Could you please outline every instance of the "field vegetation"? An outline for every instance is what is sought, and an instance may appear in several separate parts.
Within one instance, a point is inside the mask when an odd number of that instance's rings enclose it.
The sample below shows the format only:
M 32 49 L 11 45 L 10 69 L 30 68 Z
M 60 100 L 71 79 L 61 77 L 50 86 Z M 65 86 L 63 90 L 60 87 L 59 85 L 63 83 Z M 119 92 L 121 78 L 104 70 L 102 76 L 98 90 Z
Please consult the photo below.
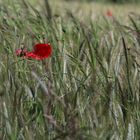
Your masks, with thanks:
M 118 5 L 95 3 L 85 3 L 60 1 L 51 0 L 49 4 L 42 1 L 39 2 L 36 0 L 30 2 L 23 0 L 6 0 L 0 3 L 0 139 L 3 140 L 140 140 L 140 132 L 140 24 L 139 5 Z M 26 48 L 32 51 L 32 46 L 37 43 L 49 43 L 53 46 L 53 53 L 51 57 L 42 61 L 17 57 L 15 51 L 19 48 Z M 111 13 L 109 16 L 108 9 Z

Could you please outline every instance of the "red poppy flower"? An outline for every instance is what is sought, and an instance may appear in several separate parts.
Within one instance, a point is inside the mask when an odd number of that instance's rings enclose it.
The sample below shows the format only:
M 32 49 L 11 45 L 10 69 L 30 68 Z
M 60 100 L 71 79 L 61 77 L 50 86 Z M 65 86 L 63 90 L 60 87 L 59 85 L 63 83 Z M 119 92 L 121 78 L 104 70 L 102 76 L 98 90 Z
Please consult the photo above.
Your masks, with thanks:
M 16 50 L 16 55 L 22 57 L 22 56 L 26 56 L 27 52 L 27 50 L 23 48 L 21 49 Z
M 107 10 L 106 14 L 108 17 L 112 17 L 113 16 L 112 11 L 108 10 Z
M 52 48 L 50 44 L 37 44 L 34 46 L 34 50 L 30 52 L 28 52 L 24 49 L 25 50 L 20 49 L 16 51 L 17 56 L 24 56 L 26 58 L 32 58 L 38 60 L 42 60 L 49 57 L 52 53 Z

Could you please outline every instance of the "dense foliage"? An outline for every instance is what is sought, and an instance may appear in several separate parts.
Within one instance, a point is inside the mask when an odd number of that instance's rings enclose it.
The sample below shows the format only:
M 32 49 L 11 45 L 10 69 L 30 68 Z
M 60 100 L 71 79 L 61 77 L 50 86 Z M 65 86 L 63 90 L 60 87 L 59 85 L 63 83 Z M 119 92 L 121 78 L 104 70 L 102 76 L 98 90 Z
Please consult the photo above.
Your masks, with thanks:
M 78 17 L 73 12 L 61 9 L 65 15 L 58 13 L 46 14 L 51 13 L 44 9 L 48 6 L 43 6 L 38 10 L 27 1 L 11 0 L 4 0 L 0 7 L 0 96 L 0 140 L 140 140 L 140 16 L 133 13 L 129 16 L 129 20 L 123 24 L 121 19 L 117 19 L 110 14 L 93 20 L 88 17 L 84 21 L 78 20 L 82 17 Z M 19 48 L 26 48 L 31 51 L 35 43 L 46 43 L 50 42 L 53 48 L 53 53 L 50 58 L 43 60 L 25 59 L 21 57 L 17 57 L 15 51 Z M 52 7 L 54 8 L 55 3 L 51 3 Z
M 135 3 L 140 2 L 140 0 L 77 0 L 78 1 L 85 1 L 90 2 L 94 1 L 95 2 L 100 2 L 98 1 L 102 2 L 106 2 L 119 3 Z M 71 0 L 65 0 L 68 1 L 73 1 Z M 73 0 L 75 1 L 77 1 L 75 0 Z

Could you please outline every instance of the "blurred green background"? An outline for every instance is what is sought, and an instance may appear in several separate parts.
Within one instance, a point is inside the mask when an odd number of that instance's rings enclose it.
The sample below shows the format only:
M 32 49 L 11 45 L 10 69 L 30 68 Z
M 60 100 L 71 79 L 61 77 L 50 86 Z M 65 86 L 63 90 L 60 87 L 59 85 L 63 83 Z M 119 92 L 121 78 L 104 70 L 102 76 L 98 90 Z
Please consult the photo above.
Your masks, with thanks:
M 129 2 L 134 3 L 140 2 L 140 0 L 72 0 L 75 1 L 90 1 L 88 2 L 93 1 L 99 2 L 99 1 L 103 2 L 107 2 L 120 3 L 131 3 Z M 71 0 L 65 0 L 68 1 L 73 1 Z

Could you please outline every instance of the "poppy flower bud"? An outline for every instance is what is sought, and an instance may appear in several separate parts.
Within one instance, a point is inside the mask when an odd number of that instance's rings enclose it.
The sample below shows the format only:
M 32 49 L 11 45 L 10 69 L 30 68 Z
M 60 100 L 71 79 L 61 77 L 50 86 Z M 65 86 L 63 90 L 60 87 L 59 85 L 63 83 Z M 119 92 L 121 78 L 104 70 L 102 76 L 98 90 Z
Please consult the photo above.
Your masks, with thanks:
M 107 10 L 106 14 L 108 17 L 112 17 L 113 16 L 112 11 L 108 10 Z

